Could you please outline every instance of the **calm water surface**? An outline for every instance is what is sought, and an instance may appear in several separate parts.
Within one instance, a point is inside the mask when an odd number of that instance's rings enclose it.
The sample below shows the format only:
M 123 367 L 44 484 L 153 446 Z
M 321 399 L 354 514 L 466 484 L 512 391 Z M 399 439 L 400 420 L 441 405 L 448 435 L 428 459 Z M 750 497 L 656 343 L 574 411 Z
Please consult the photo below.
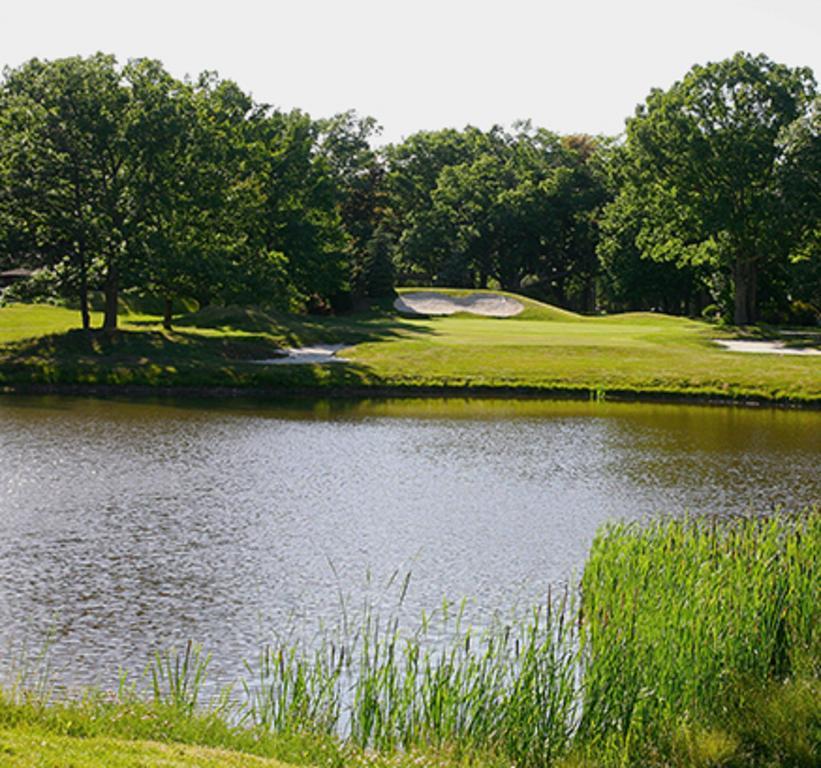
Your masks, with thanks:
M 394 571 L 413 572 L 403 611 L 415 618 L 447 597 L 469 599 L 467 613 L 475 624 L 541 599 L 548 588 L 579 574 L 595 529 L 607 520 L 704 511 L 726 514 L 801 506 L 820 501 L 821 413 L 778 410 L 610 404 L 471 401 L 364 402 L 286 406 L 138 403 L 59 398 L 5 398 L 0 407 L 0 669 L 53 632 L 52 661 L 65 684 L 113 684 L 118 667 L 141 670 L 152 652 L 194 638 L 213 652 L 216 679 L 232 680 L 265 639 L 294 627 L 310 631 L 321 617 L 331 621 L 340 615 L 340 600 L 353 607 L 368 599 L 386 608 L 395 604 L 398 589 L 384 587 Z

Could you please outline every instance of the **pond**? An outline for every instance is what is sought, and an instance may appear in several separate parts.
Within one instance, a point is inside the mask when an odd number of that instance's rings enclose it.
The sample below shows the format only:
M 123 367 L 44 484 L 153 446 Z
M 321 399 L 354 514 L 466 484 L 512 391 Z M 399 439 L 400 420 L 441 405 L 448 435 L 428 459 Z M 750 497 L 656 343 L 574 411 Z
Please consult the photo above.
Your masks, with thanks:
M 797 508 L 820 501 L 821 412 L 672 405 L 473 400 L 344 401 L 288 404 L 143 402 L 41 397 L 6 397 L 0 400 L 0 662 L 7 676 L 16 659 L 51 635 L 50 657 L 60 680 L 70 686 L 115 684 L 118 668 L 141 671 L 152 653 L 195 639 L 214 654 L 212 678 L 229 682 L 272 632 L 309 631 L 367 600 L 388 612 L 398 605 L 398 585 L 386 586 L 393 573 L 412 575 L 401 612 L 414 619 L 443 600 L 465 598 L 467 618 L 476 625 L 542 600 L 547 590 L 579 575 L 595 530 L 609 519 L 643 519 L 660 514 L 765 512 L 777 507 Z

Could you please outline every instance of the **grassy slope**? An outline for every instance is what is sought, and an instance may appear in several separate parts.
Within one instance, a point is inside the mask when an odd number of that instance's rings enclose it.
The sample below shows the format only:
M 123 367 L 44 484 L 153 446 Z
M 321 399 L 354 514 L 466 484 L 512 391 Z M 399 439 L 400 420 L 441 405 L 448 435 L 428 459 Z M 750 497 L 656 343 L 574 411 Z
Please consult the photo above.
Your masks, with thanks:
M 8 768 L 145 768 L 283 768 L 284 764 L 278 761 L 219 749 L 179 744 L 164 744 L 147 741 L 133 741 L 108 738 L 76 738 L 58 735 L 25 727 L 10 730 L 0 730 L 0 766 Z
M 155 317 L 130 315 L 124 319 L 122 334 L 113 342 L 99 336 L 90 343 L 80 332 L 67 332 L 77 321 L 76 313 L 54 307 L 20 306 L 0 308 L 0 383 L 131 384 L 201 387 L 215 386 L 293 388 L 429 387 L 434 388 L 492 387 L 702 396 L 821 402 L 821 358 L 730 353 L 709 342 L 718 330 L 702 322 L 647 313 L 588 318 L 525 299 L 526 310 L 512 319 L 493 319 L 464 315 L 435 318 L 402 318 L 384 308 L 345 318 L 297 318 L 272 315 L 256 309 L 212 308 L 181 318 L 174 333 L 163 332 Z M 348 342 L 358 345 L 344 354 L 350 365 L 319 366 L 257 366 L 246 361 L 273 356 L 279 347 L 321 341 Z
M 729 353 L 712 345 L 707 337 L 711 329 L 692 321 L 641 315 L 600 318 L 581 321 L 492 320 L 457 317 L 428 321 L 431 333 L 390 346 L 366 344 L 349 355 L 351 359 L 376 370 L 389 380 L 500 386 L 522 386 L 639 391 L 721 395 L 743 394 L 775 399 L 785 396 L 812 399 L 821 397 L 821 363 L 818 359 Z

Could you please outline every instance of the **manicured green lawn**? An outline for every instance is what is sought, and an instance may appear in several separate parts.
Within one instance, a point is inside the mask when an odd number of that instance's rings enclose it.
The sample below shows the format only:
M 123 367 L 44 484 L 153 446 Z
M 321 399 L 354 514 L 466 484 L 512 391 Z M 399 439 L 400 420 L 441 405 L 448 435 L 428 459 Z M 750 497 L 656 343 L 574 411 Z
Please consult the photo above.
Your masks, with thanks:
M 0 731 L 0 765 L 4 768 L 283 768 L 285 764 L 275 760 L 213 748 L 176 744 L 165 744 L 148 741 L 132 741 L 110 738 L 76 738 L 57 735 L 25 727 Z
M 433 318 L 401 318 L 386 305 L 355 315 L 337 318 L 279 316 L 254 308 L 211 308 L 177 319 L 174 332 L 163 332 L 157 317 L 130 315 L 123 317 L 122 332 L 113 340 L 96 333 L 91 340 L 70 328 L 78 326 L 78 313 L 56 307 L 15 305 L 0 310 L 0 385 L 53 384 L 126 384 L 177 387 L 231 387 L 282 390 L 321 391 L 331 388 L 341 391 L 429 389 L 500 388 L 513 391 L 590 393 L 596 396 L 652 395 L 758 399 L 766 401 L 821 402 L 821 358 L 728 352 L 710 341 L 728 333 L 702 322 L 650 313 L 635 313 L 606 317 L 584 317 L 525 299 L 526 310 L 516 318 L 494 319 L 463 315 Z M 324 341 L 355 344 L 343 355 L 350 363 L 321 366 L 263 366 L 248 361 L 272 357 L 281 346 L 297 346 Z
M 0 343 L 12 342 L 48 334 L 63 332 L 79 326 L 79 314 L 72 310 L 45 305 L 26 305 L 18 304 L 0 308 Z M 93 321 L 99 325 L 99 314 L 95 313 Z
M 478 319 L 458 317 L 421 321 L 430 332 L 390 344 L 366 343 L 347 354 L 352 360 L 378 372 L 390 381 L 497 386 L 619 390 L 692 394 L 744 394 L 776 399 L 784 396 L 811 399 L 821 396 L 821 359 L 725 352 L 709 341 L 716 331 L 705 324 L 687 320 L 636 314 L 614 318 L 586 319 L 580 322 Z

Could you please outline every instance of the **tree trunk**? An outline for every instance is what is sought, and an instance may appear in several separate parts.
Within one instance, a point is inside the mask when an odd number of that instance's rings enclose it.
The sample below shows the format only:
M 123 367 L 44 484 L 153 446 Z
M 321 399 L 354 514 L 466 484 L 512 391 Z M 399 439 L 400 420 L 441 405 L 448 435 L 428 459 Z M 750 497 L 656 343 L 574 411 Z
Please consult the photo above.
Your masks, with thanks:
M 567 301 L 565 289 L 565 282 L 563 278 L 555 281 L 555 286 L 552 286 L 556 304 L 561 307 L 567 307 Z
M 592 277 L 584 280 L 581 297 L 582 311 L 587 314 L 592 314 L 595 310 L 595 287 Z
M 748 322 L 753 323 L 757 322 L 758 318 L 757 305 L 757 270 L 754 262 L 750 262 L 749 267 L 749 282 L 747 296 L 747 308 Z
M 113 333 L 117 330 L 118 316 L 118 276 L 116 267 L 110 265 L 104 286 L 105 298 L 104 318 L 103 329 L 109 333 Z
M 173 303 L 171 297 L 165 297 L 164 302 L 164 308 L 163 327 L 167 330 L 172 330 L 172 313 Z
M 502 289 L 508 292 L 516 292 L 520 290 L 521 285 L 521 281 L 518 275 L 503 275 L 499 281 Z
M 88 332 L 91 326 L 88 294 L 87 268 L 85 263 L 85 259 L 81 257 L 80 277 L 79 300 L 83 331 Z
M 756 314 L 756 272 L 754 263 L 750 260 L 742 257 L 738 257 L 733 269 L 734 305 L 734 324 L 738 326 L 746 325 L 754 322 Z

